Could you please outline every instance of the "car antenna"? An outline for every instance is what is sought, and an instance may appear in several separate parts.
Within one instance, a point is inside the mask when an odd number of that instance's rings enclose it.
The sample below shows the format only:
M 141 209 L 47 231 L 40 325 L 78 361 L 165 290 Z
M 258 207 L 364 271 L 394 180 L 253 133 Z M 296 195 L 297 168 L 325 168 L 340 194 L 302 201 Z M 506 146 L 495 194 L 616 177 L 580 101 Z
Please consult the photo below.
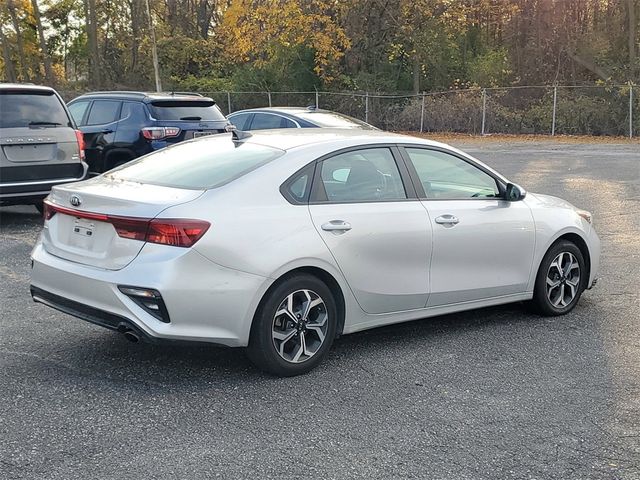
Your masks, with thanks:
M 232 141 L 235 143 L 239 142 L 252 136 L 253 135 L 249 132 L 236 129 L 233 129 L 231 133 L 232 133 Z

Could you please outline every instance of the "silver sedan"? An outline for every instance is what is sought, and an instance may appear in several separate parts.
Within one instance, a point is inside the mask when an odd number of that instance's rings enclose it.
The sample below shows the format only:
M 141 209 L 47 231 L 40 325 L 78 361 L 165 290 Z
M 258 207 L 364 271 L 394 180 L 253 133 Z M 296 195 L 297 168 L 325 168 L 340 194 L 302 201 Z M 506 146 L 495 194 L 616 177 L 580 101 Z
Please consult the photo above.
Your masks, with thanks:
M 199 341 L 244 348 L 257 366 L 276 375 L 295 375 L 309 371 L 325 358 L 335 336 L 395 323 L 508 302 L 530 301 L 542 315 L 560 315 L 572 311 L 584 290 L 595 285 L 601 244 L 592 226 L 591 214 L 553 196 L 529 193 L 479 161 L 445 144 L 375 131 L 302 129 L 225 134 L 197 139 L 156 152 L 93 179 L 54 188 L 46 202 L 44 230 L 32 253 L 33 266 L 31 292 L 34 300 L 80 318 L 123 333 L 129 340 L 154 342 Z

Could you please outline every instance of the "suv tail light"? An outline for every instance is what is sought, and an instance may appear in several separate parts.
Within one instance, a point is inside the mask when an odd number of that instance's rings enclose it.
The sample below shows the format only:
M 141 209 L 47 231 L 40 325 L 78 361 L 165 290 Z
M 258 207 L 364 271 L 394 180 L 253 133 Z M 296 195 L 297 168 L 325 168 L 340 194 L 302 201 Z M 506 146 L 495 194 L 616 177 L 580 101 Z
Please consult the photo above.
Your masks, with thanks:
M 44 220 L 50 220 L 57 212 L 79 218 L 83 218 L 111 223 L 120 237 L 154 243 L 187 248 L 193 246 L 207 231 L 211 225 L 208 221 L 187 219 L 156 219 L 116 216 L 82 211 L 58 206 L 45 199 L 44 204 Z
M 178 136 L 180 133 L 181 129 L 177 127 L 146 127 L 141 130 L 142 136 L 148 140 L 160 140 L 166 138 Z
M 80 130 L 75 130 L 75 133 L 78 145 L 81 160 L 85 160 L 85 144 L 83 134 Z

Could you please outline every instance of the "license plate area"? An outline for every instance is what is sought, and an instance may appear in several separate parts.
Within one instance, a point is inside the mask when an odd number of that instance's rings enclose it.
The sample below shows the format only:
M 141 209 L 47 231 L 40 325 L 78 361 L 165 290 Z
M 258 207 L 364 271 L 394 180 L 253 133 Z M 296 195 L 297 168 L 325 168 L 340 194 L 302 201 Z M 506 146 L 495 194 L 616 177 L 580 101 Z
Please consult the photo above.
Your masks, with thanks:
M 211 135 L 218 133 L 218 132 L 214 130 L 209 130 L 211 131 L 197 131 L 193 133 L 194 138 L 196 138 Z
M 72 227 L 72 231 L 69 237 L 69 244 L 74 247 L 87 250 L 91 250 L 93 246 L 96 226 L 94 222 L 82 219 L 75 219 Z

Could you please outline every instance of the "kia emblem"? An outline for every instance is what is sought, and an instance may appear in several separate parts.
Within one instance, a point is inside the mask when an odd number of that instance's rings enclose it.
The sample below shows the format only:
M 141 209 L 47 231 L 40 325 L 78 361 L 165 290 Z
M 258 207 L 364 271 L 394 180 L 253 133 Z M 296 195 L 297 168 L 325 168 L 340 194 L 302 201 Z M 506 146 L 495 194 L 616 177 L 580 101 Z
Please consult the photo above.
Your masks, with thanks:
M 69 200 L 70 204 L 75 207 L 76 207 L 80 206 L 82 202 L 81 198 L 77 195 L 72 195 Z

